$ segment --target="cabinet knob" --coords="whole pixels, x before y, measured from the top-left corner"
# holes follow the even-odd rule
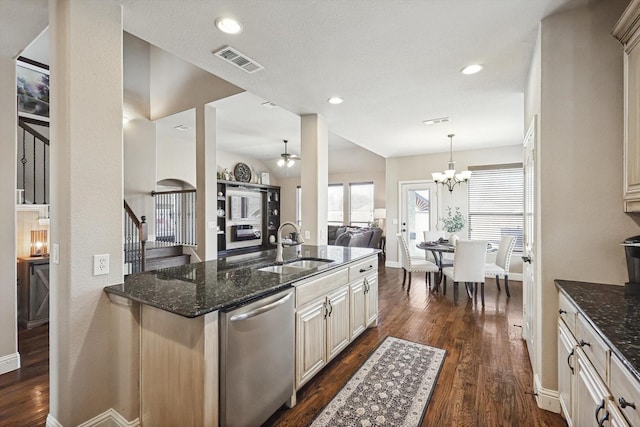
[[[635,411],[636,407],[635,403],[631,402],[627,402],[623,397],[620,397],[618,400],[619,406],[623,409],[627,407],[632,407]]]
[[[582,347],[589,346],[590,348],[590,343],[585,341],[581,339],[579,343],[580,347]]]
[[[561,315],[567,313],[565,310],[561,309],[559,309],[559,314]]]

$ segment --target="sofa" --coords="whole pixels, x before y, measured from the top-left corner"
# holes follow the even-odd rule
[[[379,228],[359,227],[328,225],[328,245],[354,247],[365,247],[379,249],[383,230]]]

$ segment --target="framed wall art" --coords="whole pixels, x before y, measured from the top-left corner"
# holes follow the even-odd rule
[[[50,87],[49,78],[49,69],[46,65],[23,57],[19,57],[16,64],[17,86],[17,96],[18,116],[48,122],[49,122],[49,91]]]

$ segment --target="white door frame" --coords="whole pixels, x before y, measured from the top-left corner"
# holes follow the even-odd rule
[[[405,233],[409,231],[402,226],[406,221],[404,186],[413,185],[423,185],[428,186],[433,185],[435,188],[435,197],[429,200],[433,203],[431,207],[431,212],[435,212],[435,218],[432,217],[432,224],[438,225],[441,213],[439,208],[440,204],[440,186],[432,180],[426,179],[421,180],[407,180],[398,182],[398,219],[399,219],[396,232],[404,232],[401,230],[406,229]],[[398,267],[400,264],[400,259],[398,259]],[[401,252],[398,250],[397,252],[399,256]],[[405,238],[409,241],[407,234]],[[393,236],[395,239],[395,232]],[[397,240],[395,244],[398,244]]]

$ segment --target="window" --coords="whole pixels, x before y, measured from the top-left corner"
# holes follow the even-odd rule
[[[353,183],[349,184],[350,198],[349,196],[350,220],[350,225],[359,226],[368,226],[373,221],[374,199],[374,184],[370,182],[368,183]]]
[[[515,251],[522,251],[524,197],[523,184],[523,169],[521,164],[484,166],[472,168],[473,174],[468,184],[469,206],[469,238],[474,239],[484,239],[497,246],[504,235],[516,235],[516,242]]]
[[[328,210],[327,223],[330,225],[340,225],[344,224],[344,188],[343,184],[333,184],[328,186]]]

